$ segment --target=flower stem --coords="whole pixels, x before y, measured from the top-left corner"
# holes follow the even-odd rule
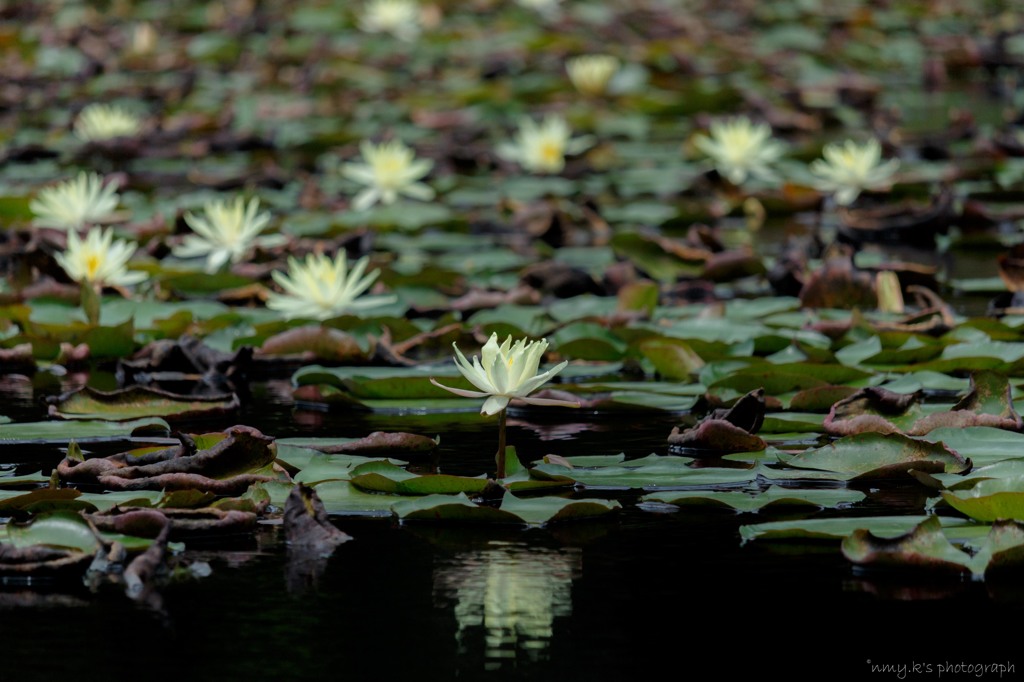
[[[497,470],[497,479],[503,479],[506,475],[506,409],[502,409],[499,413],[499,436],[498,451],[496,456]]]
[[[89,325],[96,326],[99,324],[100,312],[100,285],[86,280],[80,284],[81,298],[81,304]]]

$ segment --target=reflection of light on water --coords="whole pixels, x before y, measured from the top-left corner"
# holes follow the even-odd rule
[[[436,605],[444,607],[453,602],[458,629],[456,635],[460,656],[473,656],[477,638],[482,631],[484,664],[487,669],[496,669],[522,655],[533,661],[545,659],[547,646],[553,634],[554,618],[572,615],[571,593],[572,580],[580,575],[581,555],[577,548],[548,549],[519,543],[491,541],[485,549],[464,553],[446,561],[434,570],[434,596]]]

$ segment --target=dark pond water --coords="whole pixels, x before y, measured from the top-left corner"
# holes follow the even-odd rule
[[[0,679],[400,679],[641,679],[655,674],[673,679],[768,675],[789,679],[940,679],[871,671],[871,664],[933,664],[1018,662],[1017,622],[1024,613],[1020,580],[923,582],[890,575],[858,575],[833,546],[740,544],[737,527],[764,517],[721,512],[656,513],[628,505],[615,519],[534,530],[443,528],[337,517],[336,524],[355,538],[313,571],[291,566],[278,526],[266,525],[254,536],[188,542],[187,558],[209,561],[210,576],[178,580],[162,588],[158,602],[136,606],[114,585],[91,591],[80,585],[7,585],[0,593],[0,637],[6,653]],[[494,446],[494,430],[473,414],[438,417],[378,415],[367,418],[297,410],[281,398],[282,385],[254,386],[255,405],[237,419],[274,435],[361,435],[377,427],[443,435],[439,466],[445,471],[474,474],[486,468]],[[562,454],[663,453],[670,420],[614,423],[596,419],[557,427],[512,421],[509,437],[527,460],[553,451]],[[910,488],[886,491],[885,502],[858,507],[858,514],[908,512],[920,504],[919,492]],[[5,393],[6,407],[22,407],[26,418],[39,407],[23,391],[20,399]],[[20,458],[54,463],[56,451],[20,454]],[[19,461],[18,453],[6,451],[5,461]]]

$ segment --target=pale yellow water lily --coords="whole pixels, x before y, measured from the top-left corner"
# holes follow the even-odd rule
[[[74,231],[69,231],[67,237],[67,249],[62,253],[55,254],[55,258],[71,279],[82,284],[124,286],[136,284],[147,279],[149,275],[143,272],[127,270],[126,265],[136,251],[137,245],[127,240],[114,240],[112,230],[95,228],[88,232],[84,240]]]
[[[695,139],[696,146],[712,159],[719,174],[735,185],[741,185],[749,176],[765,180],[773,180],[775,175],[770,166],[778,160],[784,152],[785,148],[780,142],[772,139],[770,126],[762,123],[755,124],[745,117],[737,117],[712,122],[710,126],[710,136],[698,135]]]
[[[898,159],[891,159],[885,162],[881,161],[881,146],[877,140],[873,139],[860,144],[853,140],[826,145],[823,151],[823,158],[811,163],[810,169],[817,177],[815,184],[816,188],[822,191],[835,193],[835,199],[838,204],[845,205],[852,203],[863,190],[874,190],[887,188],[891,183],[900,163]]]
[[[349,312],[353,312],[393,302],[395,296],[374,296],[360,297],[378,278],[380,271],[374,270],[365,274],[370,258],[364,256],[349,270],[345,252],[341,251],[333,259],[324,254],[309,254],[302,262],[291,256],[288,260],[289,270],[287,274],[277,271],[271,273],[274,279],[287,294],[270,293],[267,307],[284,313],[287,318],[304,318],[324,320]]]
[[[551,114],[546,116],[539,125],[529,118],[522,119],[516,135],[512,142],[499,144],[498,152],[503,158],[517,163],[528,171],[538,173],[558,173],[564,168],[566,155],[579,153],[591,146],[592,140],[587,137],[570,139],[571,131],[563,117]]]
[[[243,259],[256,242],[260,233],[272,219],[268,212],[259,213],[260,202],[258,198],[252,198],[247,204],[242,196],[230,201],[211,201],[204,205],[204,216],[197,216],[189,212],[185,214],[185,220],[195,233],[185,237],[184,242],[173,249],[173,255],[183,258],[206,257],[205,270],[209,273],[215,272],[228,262],[236,263]]]
[[[431,200],[435,195],[434,190],[419,180],[429,172],[433,165],[431,160],[415,158],[414,152],[400,141],[394,140],[375,145],[365,140],[359,147],[365,163],[349,163],[342,166],[341,173],[346,177],[368,187],[355,196],[352,206],[355,210],[364,210],[376,203],[391,204],[401,195],[422,200]]]
[[[620,66],[620,62],[616,57],[609,55],[594,54],[575,57],[566,61],[566,70],[570,80],[576,89],[584,95],[597,96],[605,93],[612,78],[617,72]]]
[[[548,17],[554,17],[559,13],[560,7],[560,0],[515,0],[520,6],[537,12]]]
[[[362,31],[370,33],[388,33],[404,41],[414,41],[422,31],[422,17],[420,4],[413,0],[371,0],[364,5],[358,20],[358,26]]]
[[[519,399],[529,404],[578,407],[580,403],[562,400],[533,398],[527,397],[566,367],[569,362],[565,361],[546,371],[539,373],[539,365],[548,346],[547,340],[531,341],[522,338],[513,344],[511,335],[499,346],[496,333],[492,335],[481,350],[482,359],[474,356],[472,362],[468,361],[457,345],[453,344],[456,355],[456,364],[461,374],[480,391],[447,387],[431,378],[433,384],[460,396],[475,398],[486,397],[481,410],[481,414],[494,415],[505,409],[512,398]]]
[[[31,201],[30,208],[35,215],[34,224],[38,226],[70,230],[78,230],[89,224],[97,223],[110,218],[117,207],[119,199],[114,184],[104,184],[103,179],[100,175],[87,173],[83,171],[75,178],[41,190],[36,198]]]
[[[123,137],[129,137],[137,135],[143,126],[140,118],[133,113],[119,106],[103,104],[91,104],[82,109],[75,121],[74,128],[74,134],[84,142],[103,141]]]

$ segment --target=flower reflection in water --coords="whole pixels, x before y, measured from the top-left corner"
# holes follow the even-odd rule
[[[581,575],[582,557],[579,548],[544,548],[517,542],[490,541],[485,548],[460,554],[439,565],[434,571],[434,598],[436,606],[443,607],[453,604],[457,627],[456,637],[460,658],[477,658],[478,638],[482,633],[484,668],[495,671],[505,665],[514,666],[517,659],[523,658],[532,662],[546,659],[548,645],[553,635],[555,618],[569,617],[572,612],[572,581]]]

